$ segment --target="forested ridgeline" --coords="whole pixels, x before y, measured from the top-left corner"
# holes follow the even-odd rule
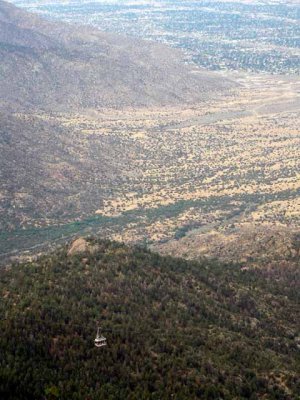
[[[9,267],[0,271],[0,330],[0,399],[79,399],[134,399],[138,400],[149,399],[300,399],[299,268],[287,266],[283,269],[252,270],[236,265],[225,265],[212,261],[192,262],[161,256],[140,248],[131,248],[118,243],[89,239],[89,251],[70,255],[66,246],[35,261]],[[107,346],[99,349],[93,345],[98,324],[107,340]]]

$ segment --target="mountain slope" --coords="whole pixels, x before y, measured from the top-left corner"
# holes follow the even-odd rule
[[[153,106],[171,104],[192,103],[203,100],[231,86],[229,82],[217,77],[213,74],[199,71],[195,74],[190,67],[184,65],[180,59],[180,53],[166,47],[97,31],[91,29],[44,21],[5,2],[0,1],[0,56],[1,60],[0,79],[0,101],[6,106],[21,106],[47,109],[52,111],[85,108],[138,106]]]
[[[73,244],[70,251],[66,247],[36,261],[12,267],[0,272],[0,330],[0,396],[8,400],[40,398],[55,399],[202,399],[297,399],[300,387],[299,339],[299,269],[293,268],[245,271],[236,266],[204,261],[199,263],[158,256],[145,250],[108,242],[91,239]],[[102,349],[94,348],[93,341],[98,322],[107,338],[108,346]]]
[[[120,179],[132,157],[133,145],[128,149],[122,148],[122,141],[117,138],[113,140],[105,136],[96,136],[86,138],[78,129],[60,124],[55,118],[44,120],[33,116],[15,115],[0,112],[0,229],[4,231],[30,223],[31,218],[35,218],[35,224],[45,225],[45,221],[50,221],[53,217],[62,222],[93,214],[96,207],[101,205],[102,198],[112,185],[112,177]],[[114,161],[118,155],[118,162]]]
[[[183,257],[189,259],[195,259],[203,257],[212,257],[227,262],[233,260],[237,262],[256,265],[265,267],[269,264],[273,265],[275,263],[283,265],[287,262],[291,263],[295,263],[299,262],[300,247],[300,234],[299,229],[271,224],[264,224],[257,226],[246,225],[240,228],[232,228],[222,232],[214,231],[210,233],[197,233],[197,231],[191,231],[185,236],[176,240],[171,240],[166,243],[159,244],[155,246],[155,250],[165,255],[170,254],[177,257]]]

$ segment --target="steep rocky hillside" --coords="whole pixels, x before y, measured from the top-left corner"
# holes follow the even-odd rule
[[[169,242],[160,244],[154,246],[155,249],[163,254],[170,254],[174,256],[195,259],[202,257],[211,257],[220,259],[224,261],[234,261],[254,265],[262,265],[266,267],[275,263],[284,265],[288,262],[299,263],[300,241],[300,231],[295,228],[271,224],[263,224],[256,226],[246,225],[239,228],[233,228],[221,231],[213,230],[208,233],[203,233],[193,230],[186,235],[176,240],[170,240]]]
[[[168,399],[240,399],[296,400],[300,392],[299,335],[299,268],[243,270],[240,266],[205,261],[191,262],[157,255],[141,249],[93,239],[87,241],[80,239],[70,247],[65,247],[35,261],[0,270],[0,397],[7,400],[18,399],[135,399],[143,400]],[[96,349],[93,343],[98,323],[107,339],[107,347]]]
[[[214,93],[231,86],[231,84],[206,72],[194,71],[181,62],[179,53],[166,47],[149,43],[100,32],[96,30],[43,21],[36,16],[25,12],[8,3],[0,1],[0,56],[1,60],[0,79],[0,99],[2,106],[14,108],[18,106],[29,108],[41,108],[53,111],[86,108],[163,105],[170,104],[192,103],[206,99]]]
[[[46,225],[50,222],[64,222],[94,213],[95,209],[101,206],[103,196],[109,192],[113,184],[117,184],[125,174],[131,159],[133,150],[139,151],[132,146],[128,149],[124,148],[122,139],[117,138],[113,139],[104,135],[86,138],[81,132],[58,123],[55,118],[45,120],[31,116],[20,115],[18,116],[0,113],[0,229],[5,230],[28,225],[34,219],[34,225]]]

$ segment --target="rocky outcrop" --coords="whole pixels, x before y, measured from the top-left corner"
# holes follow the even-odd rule
[[[68,251],[68,255],[71,256],[80,253],[88,251],[90,246],[89,247],[89,243],[83,238],[81,237],[77,239],[71,244],[71,245]]]

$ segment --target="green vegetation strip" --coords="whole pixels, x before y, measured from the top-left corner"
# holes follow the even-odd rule
[[[77,221],[62,225],[39,228],[34,228],[20,229],[9,232],[0,232],[0,254],[4,255],[13,255],[16,250],[21,251],[32,250],[41,248],[46,244],[57,242],[63,242],[73,236],[96,233],[101,233],[101,229],[111,228],[116,231],[126,227],[127,223],[140,222],[141,226],[146,225],[165,218],[172,218],[176,217],[186,210],[192,207],[200,207],[205,211],[218,209],[230,211],[233,207],[231,203],[237,201],[242,203],[239,210],[232,213],[229,217],[233,217],[238,213],[242,212],[251,205],[251,210],[257,206],[263,203],[276,200],[285,200],[290,198],[294,198],[300,195],[300,190],[291,191],[291,189],[274,194],[243,194],[236,196],[215,196],[208,199],[201,198],[194,200],[180,200],[175,203],[154,208],[142,209],[127,211],[118,216],[111,217],[96,215],[87,218],[81,221]]]

